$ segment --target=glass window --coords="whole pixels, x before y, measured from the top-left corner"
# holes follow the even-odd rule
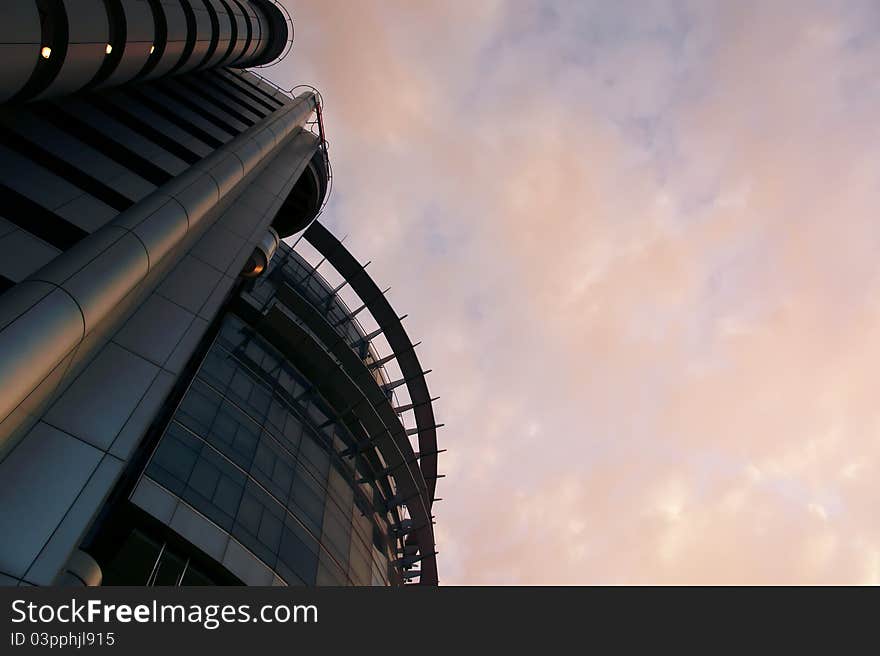
[[[372,586],[387,586],[388,584],[387,568],[381,568],[374,561],[372,569]]]
[[[327,476],[329,467],[329,455],[324,446],[318,443],[312,435],[304,432],[301,442],[300,449],[300,460],[306,464],[318,480],[325,480]]]
[[[226,394],[246,411],[256,422],[262,424],[271,399],[271,394],[269,390],[255,381],[249,372],[241,368],[235,372]]]
[[[296,465],[293,457],[283,450],[272,437],[264,433],[261,438],[251,471],[251,476],[255,479],[282,503],[286,504],[289,498]]]
[[[266,419],[266,423],[279,433],[283,431],[289,411],[287,406],[277,395],[272,397]]]
[[[231,403],[224,401],[219,410],[207,436],[209,443],[215,446],[237,464],[246,470],[250,468],[256,449],[259,438],[259,427],[247,416],[241,412]]]
[[[307,414],[313,425],[318,426],[324,425],[329,419],[327,412],[316,403],[314,402],[309,403],[307,409]]]
[[[232,531],[233,536],[268,565],[275,568],[285,513],[281,506],[252,481],[248,481],[236,521]]]
[[[220,478],[220,471],[206,460],[200,459],[195,466],[189,480],[189,486],[207,499],[213,498]]]
[[[357,506],[354,506],[352,514],[352,523],[353,531],[359,540],[365,547],[371,545],[373,541],[373,525],[372,514],[368,515],[364,515],[361,509]],[[354,543],[355,539],[353,536],[352,540]]]
[[[288,571],[305,584],[310,585],[315,584],[318,558],[318,546],[314,539],[292,518],[288,516],[283,527],[277,566],[279,571],[283,576]],[[289,584],[292,582],[285,577]]]
[[[353,539],[351,543],[351,549],[348,561],[349,563],[349,573],[353,583],[357,585],[371,585],[372,581],[372,558],[371,560],[369,549],[357,540]]]
[[[288,363],[284,363],[279,373],[278,382],[278,386],[284,390],[289,398],[297,398],[304,392],[305,388],[304,383]]]
[[[200,467],[205,467],[205,472],[200,480],[208,480],[208,469],[217,470],[211,475],[216,476],[216,483],[210,494],[206,488],[196,488],[191,482],[183,492],[182,498],[193,506],[197,510],[226,530],[230,530],[241,499],[246,478],[244,474],[228,461],[210,448],[204,448],[200,456]]]
[[[255,536],[258,532],[263,510],[263,506],[255,495],[251,491],[252,487],[252,483],[248,482],[245,493],[243,496],[236,519],[236,528],[240,528]],[[233,535],[239,536],[238,530],[234,529]]]
[[[207,435],[221,402],[221,398],[218,394],[203,383],[196,380],[188,390],[175,415],[175,419],[199,435],[203,436]]]
[[[341,586],[350,585],[345,573],[339,566],[326,552],[322,551],[320,557],[319,565],[316,580],[317,586]]]
[[[333,555],[340,562],[345,563],[348,559],[350,547],[350,540],[351,520],[350,515],[340,510],[333,502],[326,503],[321,542]]]
[[[261,368],[262,362],[265,352],[260,343],[262,341],[257,337],[252,337],[244,343],[242,348],[243,354],[242,359],[253,364],[255,368]]]
[[[242,494],[244,479],[245,478],[236,471],[236,476],[222,476],[219,480],[212,500],[216,506],[231,518],[236,513]]]
[[[338,506],[346,512],[350,513],[353,503],[354,492],[351,485],[335,467],[329,468],[328,487],[328,491]]]
[[[223,394],[225,391],[235,372],[237,364],[232,355],[223,349],[218,347],[214,347],[207,354],[199,372],[199,378],[205,381]]]
[[[309,584],[342,585],[352,582],[362,585],[387,579],[387,557],[381,554],[387,541],[384,517],[374,513],[372,484],[357,484],[358,468],[366,468],[363,453],[343,460],[336,455],[354,441],[347,425],[337,421],[328,425],[328,417],[334,416],[324,401],[306,390],[304,378],[274,348],[231,315],[224,320],[217,342],[210,350],[146,469],[148,474],[229,533],[291,585]],[[161,576],[162,582],[184,571],[170,566]],[[236,352],[226,350],[230,344]]]
[[[262,369],[273,382],[277,379],[280,372],[281,360],[272,346],[268,344],[264,344],[264,351],[262,365]]]
[[[290,508],[315,535],[320,535],[324,512],[324,492],[304,468],[302,463],[298,463],[297,469],[292,488],[292,497],[295,507]]]
[[[250,332],[242,320],[233,315],[227,315],[223,322],[219,336],[219,341],[233,350],[244,342]]]
[[[287,442],[288,447],[294,454],[298,451],[303,431],[303,425],[296,415],[292,413],[288,413],[286,417],[282,433]]]
[[[147,468],[146,474],[174,493],[180,495],[183,491],[197,461],[204,444],[177,424],[172,422],[160,442]]]
[[[283,529],[283,517],[279,506],[278,513],[270,512],[268,509],[263,513],[258,535],[259,541],[264,544],[275,554],[278,552]]]

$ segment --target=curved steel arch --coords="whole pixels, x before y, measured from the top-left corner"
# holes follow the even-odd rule
[[[318,221],[313,221],[303,236],[337,271],[347,282],[364,303],[385,336],[397,360],[408,390],[418,430],[419,464],[429,497],[429,509],[435,495],[437,475],[437,451],[436,424],[430,395],[424,375],[413,345],[394,310],[380,288],[365,271],[363,267],[332,233]]]
[[[412,467],[416,459],[405,433],[387,398],[365,365],[320,313],[288,284],[284,283],[277,288],[279,303],[269,308],[260,323],[261,333],[267,336],[267,328],[285,343],[284,351],[295,357],[298,366],[316,382],[318,388],[330,401],[351,409],[370,434],[369,445],[378,449],[393,475],[399,496],[403,498],[412,522],[412,529],[406,532],[418,543],[421,558],[419,584],[436,585],[438,581],[430,500],[420,470]],[[309,330],[302,328],[280,307],[287,307]],[[317,339],[308,333],[312,330]]]

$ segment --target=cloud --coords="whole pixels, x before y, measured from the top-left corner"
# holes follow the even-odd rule
[[[880,239],[874,223],[880,200],[880,77],[877,73],[879,12],[869,3],[541,2],[523,0],[515,3],[290,2],[297,29],[293,56],[268,73],[281,83],[313,82],[323,91],[336,187],[325,219],[386,284],[415,341],[437,394],[444,453],[437,531],[441,580],[446,583],[876,582],[880,573],[880,536],[872,505],[880,446],[880,412],[875,400],[880,344]]]

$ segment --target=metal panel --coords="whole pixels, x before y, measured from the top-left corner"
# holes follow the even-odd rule
[[[209,54],[209,49],[212,42],[213,32],[211,20],[209,12],[204,3],[204,0],[189,0],[195,17],[195,44],[192,51],[186,63],[177,70],[176,73],[183,73],[202,66],[205,62],[206,58]]]
[[[97,73],[107,55],[106,50],[109,39],[109,23],[106,9],[102,0],[64,0],[68,24],[68,45],[61,70],[51,83],[37,98],[43,98],[70,94],[86,86]]]
[[[164,281],[157,291],[171,300],[175,303],[193,313],[198,313],[211,293],[224,275],[192,256],[187,255]]]
[[[141,71],[149,58],[156,38],[155,25],[151,8],[149,3],[142,0],[120,0],[124,15],[126,32],[125,41],[121,46],[123,50],[122,56],[114,71],[100,86],[105,87],[117,85],[131,80]]]
[[[114,457],[105,455],[41,552],[24,577],[28,582],[38,585],[51,585],[68,560],[71,544],[79,544],[87,528],[102,506],[115,480],[123,468],[123,463]]]
[[[0,102],[7,100],[23,88],[33,73],[39,60],[41,44],[41,26],[39,16],[35,2],[4,3],[3,18],[0,22]]]
[[[179,0],[161,0],[161,7],[165,17],[167,35],[165,44],[160,61],[156,65],[144,79],[153,79],[167,74],[179,63],[185,52],[187,41],[187,23],[185,14]]]
[[[53,371],[57,363],[74,348],[84,335],[84,323],[82,314],[75,300],[66,293],[53,285],[38,281],[25,280],[3,294],[0,304],[0,321],[11,320],[2,330],[3,338],[0,342],[0,381],[2,412],[4,419]],[[23,299],[31,299],[38,294],[45,294],[29,307],[21,307]],[[5,444],[0,444],[0,454],[9,447]],[[6,426],[3,437],[10,436]],[[15,318],[11,315],[17,311],[19,315]],[[59,359],[58,350],[63,355]]]
[[[241,59],[234,62],[236,66],[243,67],[247,66],[257,59],[257,55],[264,46],[265,38],[264,32],[266,27],[262,17],[247,0],[244,1],[243,7],[248,16],[251,27],[251,40],[241,57]]]
[[[0,571],[19,577],[23,576],[45,544],[47,539],[58,526],[80,491],[96,468],[103,455],[100,451],[40,421],[20,445],[0,466],[0,498],[4,499],[0,507],[0,535],[16,537],[4,540],[4,547],[0,552]]]
[[[209,327],[208,321],[199,317],[196,317],[183,336],[166,362],[164,366],[166,370],[175,373],[180,373],[188,362]]]
[[[204,2],[214,10],[218,25],[217,42],[214,52],[203,65],[205,68],[217,66],[222,63],[226,58],[229,49],[232,32],[231,18],[222,4],[217,0],[204,0]]]
[[[229,54],[226,64],[231,64],[237,61],[241,56],[249,44],[250,26],[248,20],[245,16],[244,11],[240,5],[236,0],[226,0],[232,12],[232,16],[236,24],[236,40]]]
[[[60,251],[25,231],[16,228],[0,237],[0,275],[16,282],[20,281],[52,260]]]
[[[159,372],[142,398],[111,445],[110,452],[114,456],[123,460],[128,460],[135,448],[154,421],[161,406],[170,392],[176,378],[171,374],[163,370]]]
[[[18,153],[0,145],[0,170],[2,170],[2,183],[46,208],[53,210],[69,202],[82,194],[82,190]]]
[[[194,317],[193,313],[157,294],[151,294],[115,335],[114,341],[131,351],[158,365],[163,365],[187,330]]]
[[[251,250],[250,244],[244,243],[240,237],[223,228],[219,222],[209,229],[192,251],[193,255],[215,268],[230,276],[237,276]],[[239,257],[240,253],[244,257]]]
[[[97,356],[68,388],[46,414],[46,421],[86,442],[104,450],[108,449],[124,425],[133,409],[147,390],[158,372],[158,366],[111,342]]]

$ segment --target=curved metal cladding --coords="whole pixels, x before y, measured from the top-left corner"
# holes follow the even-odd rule
[[[9,0],[3,7],[3,21],[0,27],[0,101],[25,101],[62,96],[86,89],[119,85],[127,82],[222,66],[244,68],[268,63],[281,54],[290,36],[287,22],[279,8],[267,0]]]
[[[307,376],[349,429],[342,456],[359,456],[364,467],[358,484],[373,484],[397,545],[399,575],[406,580],[418,579],[420,584],[433,585],[438,581],[431,509],[435,487],[437,462],[436,433],[430,396],[413,346],[381,291],[352,256],[335,238],[321,239],[327,230],[315,221],[304,235],[356,292],[388,338],[394,354],[377,360],[369,345],[374,335],[366,335],[354,316],[337,295],[321,276],[286,246],[282,246],[267,277],[260,280],[252,295],[261,304],[258,323],[261,333],[272,336],[281,349]],[[392,391],[397,384],[379,373],[382,362],[397,358],[411,391],[412,407],[394,408]],[[408,438],[415,431],[404,427],[400,414],[414,409],[421,451],[415,454]],[[348,269],[351,261],[357,267]]]
[[[281,237],[288,237],[304,229],[318,216],[328,191],[329,177],[329,169],[327,160],[323,149],[319,149],[313,155],[304,173],[286,198],[284,203],[274,219],[273,226]]]
[[[7,100],[25,87],[35,70],[40,59],[42,36],[40,16],[35,2],[13,2],[3,7],[3,19],[0,23],[0,101]]]
[[[316,107],[315,95],[307,92],[276,112],[270,119],[245,131],[61,254],[0,297],[0,405],[0,421],[5,420],[104,319],[136,286],[188,237],[203,231],[205,217],[231,194],[250,172],[257,170],[280,145],[289,140],[304,139],[304,148],[317,148],[314,137],[300,129]],[[12,448],[5,434],[0,434],[0,456]]]

